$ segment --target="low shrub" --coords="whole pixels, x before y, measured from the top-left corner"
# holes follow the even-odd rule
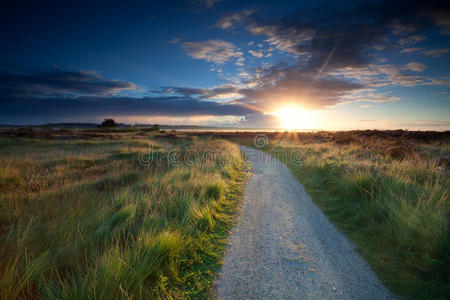
[[[206,196],[215,200],[219,199],[223,193],[223,188],[222,184],[218,183],[215,183],[208,185],[206,192]]]

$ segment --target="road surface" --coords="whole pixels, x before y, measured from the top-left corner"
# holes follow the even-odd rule
[[[313,203],[302,186],[285,165],[261,151],[242,147],[252,165],[252,176],[248,183],[238,219],[230,237],[230,244],[226,250],[223,267],[215,282],[215,296],[219,299],[392,299],[393,297],[380,281],[361,256],[357,253],[349,240],[334,227]]]

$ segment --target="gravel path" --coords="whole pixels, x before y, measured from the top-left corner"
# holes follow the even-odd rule
[[[248,183],[239,216],[230,238],[230,244],[226,250],[223,267],[216,280],[215,287],[215,296],[220,299],[391,299],[392,296],[379,280],[361,256],[355,252],[354,247],[345,236],[336,229],[313,203],[301,185],[284,164],[258,150],[242,147],[252,165],[252,176]]]

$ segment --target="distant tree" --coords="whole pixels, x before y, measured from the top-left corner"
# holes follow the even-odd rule
[[[160,129],[158,124],[155,124],[151,126],[151,130],[155,131],[159,131]]]
[[[117,125],[117,123],[112,119],[105,119],[101,124],[100,126],[104,128],[109,128],[118,126]]]

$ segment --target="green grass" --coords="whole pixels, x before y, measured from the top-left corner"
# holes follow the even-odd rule
[[[235,144],[227,141],[179,137],[175,139],[123,134],[113,139],[106,137],[86,138],[81,136],[64,139],[20,138],[0,138],[0,298],[100,299],[207,298],[211,291],[211,285],[220,266],[226,241],[243,187],[245,165]],[[212,159],[191,164],[184,162],[177,166],[167,164],[167,152],[177,148],[183,153],[195,150],[201,155],[207,148],[220,153],[220,161]],[[158,151],[163,163],[145,165],[138,163],[139,153],[148,151],[149,143]]]
[[[450,181],[447,168],[439,165],[439,157],[450,152],[449,142],[439,142],[423,144],[417,143],[412,146],[413,150],[401,155],[393,155],[383,140],[364,140],[363,142],[340,145],[329,142],[308,142],[280,141],[265,148],[267,152],[284,151],[289,155],[281,157],[303,185],[316,203],[333,223],[341,229],[357,246],[359,251],[393,292],[411,299],[448,299],[450,295],[450,210],[449,193]]]

